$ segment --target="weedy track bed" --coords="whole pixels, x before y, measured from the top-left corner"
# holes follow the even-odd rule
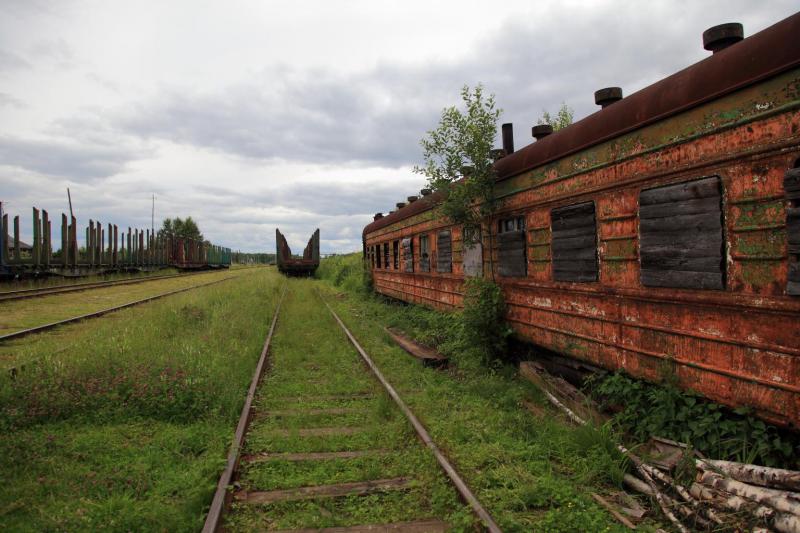
[[[469,507],[480,509],[481,519],[490,531],[500,531],[422,428],[422,439],[415,433],[421,426],[355,339],[313,290],[313,281],[289,280],[285,296],[267,339],[236,434],[204,531],[228,530],[327,531],[367,531],[430,532],[470,528],[480,523]],[[459,492],[466,496],[467,506],[459,498]]]

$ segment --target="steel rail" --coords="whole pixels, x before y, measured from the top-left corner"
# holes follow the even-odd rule
[[[202,529],[203,533],[213,533],[218,530],[228,495],[228,489],[239,461],[239,453],[251,419],[252,412],[252,405],[256,390],[263,375],[271,342],[278,318],[281,306],[288,287],[285,283],[279,300],[252,379],[228,455],[225,469],[220,477],[212,502]]]
[[[0,335],[0,342],[29,335],[81,320],[98,317],[109,313],[165,297],[195,289],[212,285],[240,277],[234,275],[226,278],[162,293],[109,308],[77,316],[30,328],[25,329],[3,335]]]
[[[0,292],[0,302],[17,300],[63,293],[75,292],[97,288],[111,287],[121,285],[134,284],[152,281],[212,273],[219,270],[202,270],[204,271],[156,276],[146,276],[130,279],[101,281],[95,282],[82,283],[71,285],[59,285],[48,287],[42,287]],[[244,267],[236,270],[242,270],[256,267]]]
[[[437,461],[463,498],[471,507],[484,524],[487,530],[493,533],[501,533],[501,530],[491,516],[472,492],[453,466],[432,439],[426,429],[402,399],[393,387],[383,375],[377,366],[328,303],[323,299],[321,293],[317,291],[318,296],[328,309],[353,345],[386,391],[398,406],[412,425],[419,437],[433,453]]]

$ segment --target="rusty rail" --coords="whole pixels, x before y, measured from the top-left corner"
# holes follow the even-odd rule
[[[487,530],[493,533],[500,533],[501,529],[496,523],[467,485],[447,458],[441,451],[432,439],[424,426],[405,403],[397,392],[383,375],[377,366],[328,303],[323,299],[321,294],[317,291],[318,296],[333,316],[359,354],[389,395],[394,401],[414,428],[419,437],[427,447],[431,450],[439,464],[458,491],[461,496],[471,507],[475,513],[482,521]]]
[[[14,332],[0,336],[0,342],[33,334],[48,330],[63,325],[91,318],[97,317],[123,309],[148,302],[168,296],[220,283],[240,277],[241,276],[230,276],[223,279],[213,281],[162,293],[109,308],[46,324]]]
[[[250,422],[252,405],[256,390],[263,375],[269,349],[280,311],[281,306],[287,289],[285,284],[276,308],[256,369],[253,376],[228,455],[226,467],[221,476],[203,527],[203,533],[215,533],[219,527],[228,494],[227,487],[231,482],[239,460],[239,453]]]

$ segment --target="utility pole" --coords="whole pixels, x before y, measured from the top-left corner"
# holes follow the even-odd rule
[[[152,201],[151,218],[151,231],[154,235],[154,205],[155,197],[153,193],[152,197]]]

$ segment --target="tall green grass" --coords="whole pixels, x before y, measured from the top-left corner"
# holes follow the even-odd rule
[[[0,483],[0,531],[195,531],[201,527],[257,361],[283,281],[273,269],[254,270],[234,280],[188,292],[26,339],[14,345],[20,363],[14,377],[5,372],[0,378]]]

